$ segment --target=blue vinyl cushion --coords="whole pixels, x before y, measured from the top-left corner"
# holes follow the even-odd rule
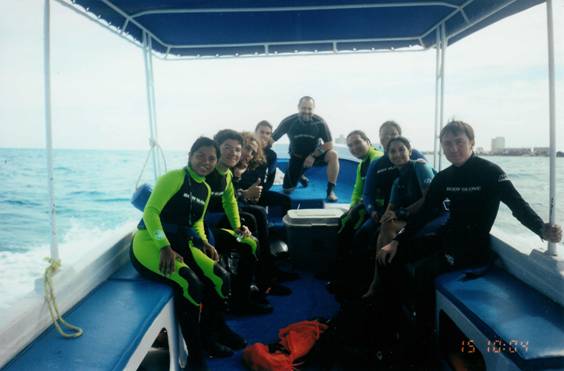
[[[512,340],[528,342],[528,351],[524,347],[516,346],[517,352],[504,352],[516,365],[524,369],[564,368],[564,309],[551,300],[504,271],[494,268],[483,276],[469,280],[464,280],[464,272],[454,272],[440,276],[435,282],[437,290],[445,296],[492,342],[497,339],[502,340],[507,344]]]
[[[72,340],[64,338],[51,326],[3,369],[7,371],[18,370],[123,370],[148,328],[172,296],[172,289],[162,284],[146,280],[108,280],[98,287],[64,316],[66,320],[83,328],[85,333],[80,337]]]

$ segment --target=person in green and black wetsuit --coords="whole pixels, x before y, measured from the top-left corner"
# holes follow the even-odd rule
[[[362,198],[366,175],[369,167],[372,162],[382,157],[383,153],[372,146],[371,142],[367,135],[361,130],[354,130],[347,135],[346,140],[347,145],[351,154],[360,160],[357,168],[355,181],[349,209],[340,219],[340,226],[338,231],[337,250],[337,263],[335,280],[329,283],[329,289],[334,292],[339,291],[338,285],[344,280],[344,276],[348,274],[343,268],[350,250],[350,246],[356,232],[365,222],[367,217],[367,213]]]
[[[370,140],[364,132],[360,130],[354,130],[347,135],[346,140],[347,145],[351,154],[360,160],[360,162],[357,167],[356,176],[349,210],[341,219],[340,234],[344,233],[346,228],[355,230],[365,222],[366,211],[362,202],[362,197],[366,175],[371,162],[383,156],[384,153],[373,147]]]
[[[210,188],[205,182],[205,177],[214,169],[219,151],[214,141],[201,136],[193,145],[189,154],[189,163],[185,168],[168,172],[159,178],[144,209],[143,217],[133,238],[131,256],[133,265],[142,275],[171,285],[175,290],[175,309],[189,352],[189,365],[191,369],[207,369],[205,358],[205,348],[210,356],[227,355],[233,354],[230,348],[241,349],[246,345],[245,341],[225,325],[222,313],[224,306],[223,302],[230,293],[229,274],[217,263],[218,255],[216,249],[208,241],[204,231],[203,218],[210,199]],[[203,302],[206,310],[201,312]]]
[[[241,223],[241,217],[233,184],[233,176],[231,170],[239,161],[241,157],[243,141],[242,135],[232,129],[226,129],[219,132],[213,137],[220,149],[220,157],[214,170],[206,177],[206,181],[210,186],[212,191],[208,211],[206,215],[206,225],[210,227],[215,238],[226,268],[230,269],[233,274],[233,297],[231,303],[231,309],[236,312],[267,313],[272,312],[273,308],[263,295],[251,290],[251,284],[254,278],[257,267],[257,249],[260,253],[256,240],[247,226]],[[259,246],[268,246],[268,239],[263,238],[255,220],[254,216],[245,214],[245,220],[254,225],[253,229],[258,236]],[[234,260],[229,257],[235,253],[239,255],[238,263],[236,267],[229,262]]]

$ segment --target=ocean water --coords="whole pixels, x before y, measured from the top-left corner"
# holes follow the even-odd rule
[[[71,264],[92,249],[99,247],[100,242],[133,227],[142,214],[132,207],[129,201],[147,154],[142,151],[59,150],[54,150],[54,171],[57,218],[57,232],[63,264]],[[18,296],[33,289],[35,280],[41,277],[46,264],[43,258],[49,256],[50,233],[45,149],[0,149],[0,309],[5,309],[14,303]],[[487,157],[504,169],[523,196],[544,220],[548,218],[548,158],[532,157]],[[495,227],[496,232],[514,243],[535,247],[543,247],[541,241],[512,217],[508,208],[502,205]],[[184,166],[187,160],[187,153],[180,151],[165,152],[169,170]],[[557,185],[557,208],[557,221],[564,224],[564,178]],[[153,183],[153,172],[150,163],[141,180]],[[560,157],[557,161],[557,174],[564,174],[564,159]]]

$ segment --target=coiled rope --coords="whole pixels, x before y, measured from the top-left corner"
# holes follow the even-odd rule
[[[44,275],[44,292],[45,298],[53,324],[61,336],[65,338],[76,338],[81,336],[85,332],[79,327],[71,324],[65,321],[60,314],[56,301],[53,286],[52,277],[59,269],[61,265],[61,260],[50,258],[44,258],[50,264],[46,269]],[[65,327],[73,332],[65,332],[64,326]]]

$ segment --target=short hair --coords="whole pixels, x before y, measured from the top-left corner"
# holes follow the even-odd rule
[[[346,137],[347,141],[349,137],[353,135],[359,135],[362,139],[366,141],[370,144],[371,142],[367,135],[366,135],[364,131],[360,130],[352,130]]]
[[[474,142],[475,137],[473,128],[468,124],[462,121],[454,120],[446,124],[442,129],[439,137],[441,142],[444,136],[449,133],[453,135],[465,134],[471,142]]]
[[[303,96],[299,99],[298,104],[299,106],[302,102],[306,100],[311,100],[315,105],[315,101],[313,97],[309,96]]]
[[[396,142],[400,142],[409,150],[413,149],[412,148],[411,145],[409,141],[406,137],[400,136],[399,136],[391,139],[388,143],[385,149],[386,154],[389,150],[391,146],[392,143]]]
[[[233,140],[238,141],[243,146],[244,140],[240,133],[234,130],[230,129],[223,129],[216,133],[213,139],[220,147],[226,140]]]
[[[262,120],[257,124],[255,128],[255,132],[261,127],[267,127],[273,130],[273,126],[268,121],[264,120]]]
[[[189,152],[189,158],[197,151],[201,148],[204,147],[210,147],[214,148],[216,152],[216,156],[219,157],[220,150],[218,145],[215,141],[210,138],[202,136],[200,136],[193,144]]]
[[[387,120],[389,121],[386,121],[382,124],[381,125],[379,129],[379,132],[381,132],[383,128],[387,127],[391,127],[395,128],[398,132],[401,137],[402,131],[400,125],[396,122],[392,120]]]

